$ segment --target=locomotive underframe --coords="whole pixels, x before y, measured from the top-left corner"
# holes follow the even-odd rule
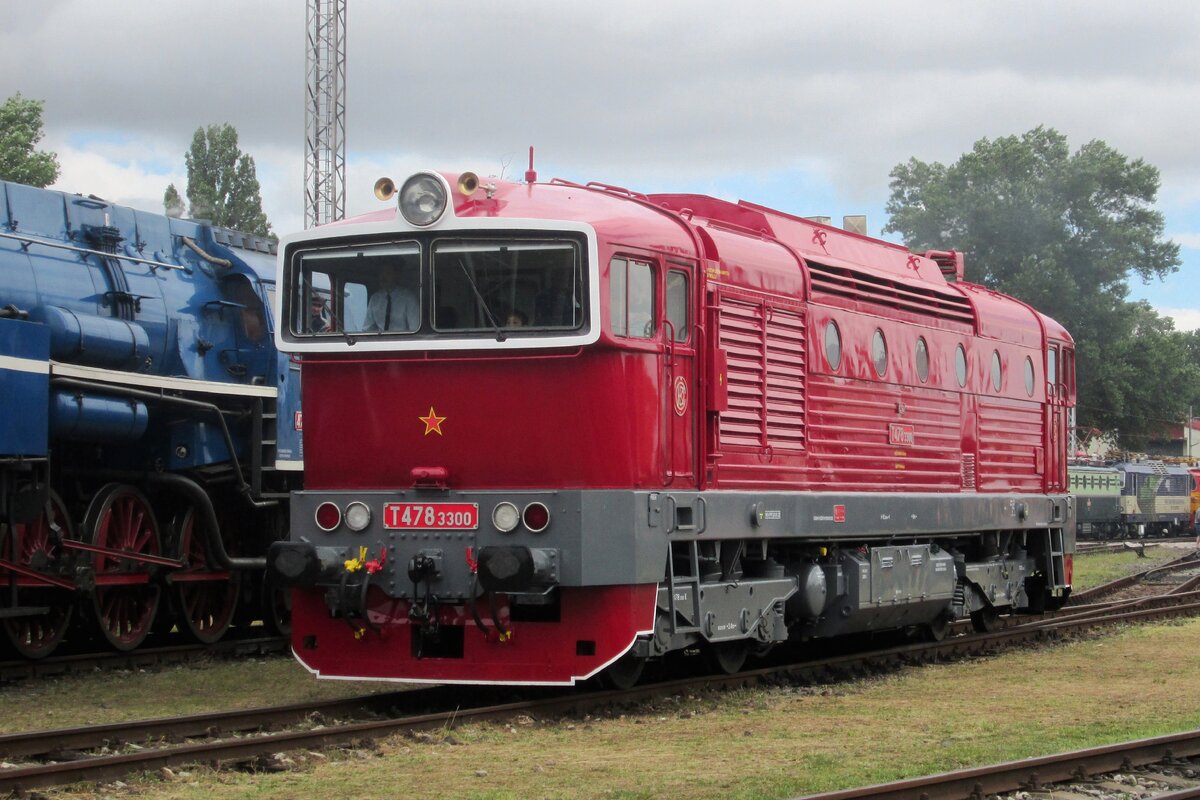
[[[502,643],[526,623],[570,622],[563,597],[581,590],[648,584],[656,587],[653,616],[629,630],[631,654],[647,659],[701,644],[714,648],[761,649],[788,639],[802,640],[884,628],[942,628],[951,619],[1015,609],[1037,609],[1063,601],[1069,585],[1069,553],[1073,552],[1074,506],[1070,495],[865,493],[590,491],[408,491],[384,492],[300,492],[293,495],[291,541],[274,546],[267,562],[277,578],[301,589],[310,610],[318,603],[347,626],[296,628],[297,653],[364,644],[362,658],[371,658],[371,639],[394,628],[412,636],[412,672],[392,670],[422,680],[419,663],[468,658],[459,642],[444,648],[447,627],[475,625]],[[479,526],[472,530],[384,529],[385,503],[477,505]],[[552,521],[543,532],[501,532],[491,523],[493,509],[500,503],[545,503]],[[372,522],[360,533],[341,527],[326,533],[313,524],[318,506],[329,501],[344,508],[353,501],[367,504]],[[345,643],[317,643],[316,629],[348,637]],[[570,673],[550,682],[566,682],[587,676]],[[529,682],[509,676],[492,676],[501,682]],[[381,615],[384,598],[391,600],[391,610]]]

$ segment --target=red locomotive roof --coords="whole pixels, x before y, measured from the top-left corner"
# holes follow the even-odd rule
[[[961,255],[952,252],[916,254],[899,245],[744,201],[734,203],[698,194],[643,194],[598,183],[583,185],[556,179],[548,183],[525,184],[492,178],[480,180],[490,191],[454,196],[454,214],[459,217],[521,218],[584,221],[595,227],[602,240],[719,263],[721,267],[709,277],[719,279],[737,274],[770,291],[805,294],[806,272],[814,272],[814,292],[823,285],[850,284],[862,298],[869,298],[882,286],[897,307],[932,309],[939,317],[971,324],[979,334],[1039,348],[1043,336],[1071,342],[1062,326],[1016,299],[955,278],[956,265],[961,272]],[[397,217],[395,207],[332,224],[387,222]],[[444,172],[448,184],[454,187],[459,176]],[[805,261],[809,270],[801,269],[797,256]]]
[[[661,194],[649,196],[651,201],[680,213],[704,219],[715,225],[740,227],[749,232],[777,239],[806,259],[836,266],[848,266],[894,280],[899,278],[905,282],[925,282],[944,289],[947,283],[938,264],[926,257],[914,254],[900,245],[847,231],[819,222],[795,216],[744,201],[735,204],[702,195]]]

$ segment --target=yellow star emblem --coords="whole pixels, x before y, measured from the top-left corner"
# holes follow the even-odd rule
[[[441,427],[442,422],[445,421],[446,417],[437,415],[433,407],[431,406],[427,416],[417,418],[426,425],[424,434],[437,433],[439,436],[443,434]]]

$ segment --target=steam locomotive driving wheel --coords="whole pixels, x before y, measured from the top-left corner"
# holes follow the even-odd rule
[[[239,586],[228,571],[214,570],[210,563],[208,532],[199,519],[194,507],[189,506],[180,518],[175,528],[177,532],[176,556],[185,562],[186,568],[173,573],[171,577],[179,604],[181,629],[185,629],[196,640],[205,644],[215,643],[226,633],[237,609]]]
[[[133,650],[140,645],[151,628],[160,603],[160,588],[152,579],[149,564],[133,559],[98,553],[92,556],[96,585],[92,593],[92,604],[101,635],[114,648],[121,651]],[[93,499],[85,519],[85,533],[93,546],[140,555],[159,556],[162,550],[158,524],[148,501],[135,487],[114,483],[103,487]]]
[[[33,659],[44,658],[56,649],[66,633],[72,617],[73,597],[61,588],[33,583],[13,575],[5,591],[17,586],[15,606],[45,610],[4,619],[3,629],[8,640],[21,656]],[[30,523],[0,526],[0,557],[24,568],[38,570],[54,562],[59,554],[58,540],[72,536],[69,518],[62,500],[50,491],[45,510]]]

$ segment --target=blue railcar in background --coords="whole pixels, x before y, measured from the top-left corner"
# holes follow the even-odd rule
[[[63,639],[97,634],[118,650],[138,647],[150,632],[177,628],[206,643],[218,640],[233,623],[261,618],[281,628],[288,621],[285,605],[262,583],[265,548],[285,533],[288,493],[299,486],[303,463],[298,367],[274,346],[275,244],[267,239],[111,204],[101,199],[0,182],[0,630],[14,647],[29,658],[49,655]]]

